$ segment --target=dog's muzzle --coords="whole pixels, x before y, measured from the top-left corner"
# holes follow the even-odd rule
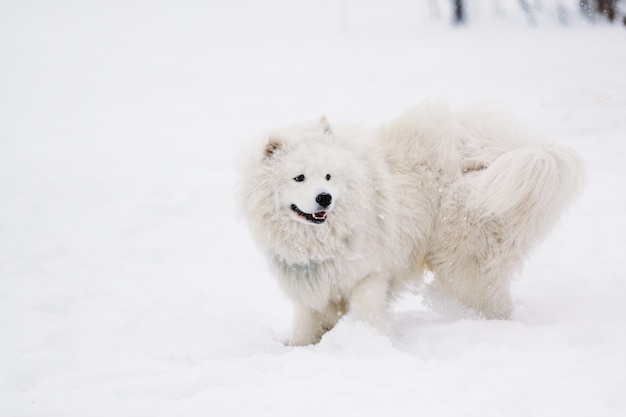
[[[290,208],[299,216],[312,223],[317,224],[321,224],[325,222],[327,217],[327,211],[320,211],[313,213],[307,213],[301,210],[293,203]]]

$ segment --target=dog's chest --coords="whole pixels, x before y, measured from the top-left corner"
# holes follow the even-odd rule
[[[351,274],[341,273],[336,261],[312,262],[304,264],[290,264],[275,258],[271,262],[281,285],[288,295],[294,300],[316,309],[324,308],[329,302],[336,302],[346,297],[353,285]]]

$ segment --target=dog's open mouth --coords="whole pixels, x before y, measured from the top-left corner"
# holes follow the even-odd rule
[[[308,213],[304,212],[298,208],[295,204],[291,204],[291,209],[299,216],[305,219],[310,222],[317,224],[324,223],[327,217],[327,211],[321,211],[313,213]]]

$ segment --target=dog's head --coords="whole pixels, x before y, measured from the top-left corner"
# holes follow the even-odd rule
[[[377,183],[372,178],[373,165],[370,158],[362,149],[362,131],[349,126],[341,126],[332,130],[326,118],[316,121],[277,129],[264,136],[242,162],[241,179],[239,191],[240,202],[253,236],[264,249],[269,250],[277,257],[290,263],[305,263],[333,258],[340,251],[349,252],[356,243],[356,235],[361,236],[369,223],[378,221],[376,205]]]
[[[288,213],[290,217],[300,222],[313,225],[323,225],[332,214],[338,198],[341,194],[341,188],[338,184],[336,174],[340,173],[341,153],[334,144],[333,132],[326,118],[322,118],[319,122],[291,131],[276,132],[270,136],[265,145],[263,165],[269,168],[272,179],[275,206],[277,210]]]

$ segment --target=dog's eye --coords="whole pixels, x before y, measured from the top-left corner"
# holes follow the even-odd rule
[[[331,175],[329,174],[327,174],[325,178],[326,178],[327,182],[328,181],[331,179]]]
[[[301,174],[302,175],[299,175],[293,178],[296,182],[303,182],[305,180],[305,176]]]

